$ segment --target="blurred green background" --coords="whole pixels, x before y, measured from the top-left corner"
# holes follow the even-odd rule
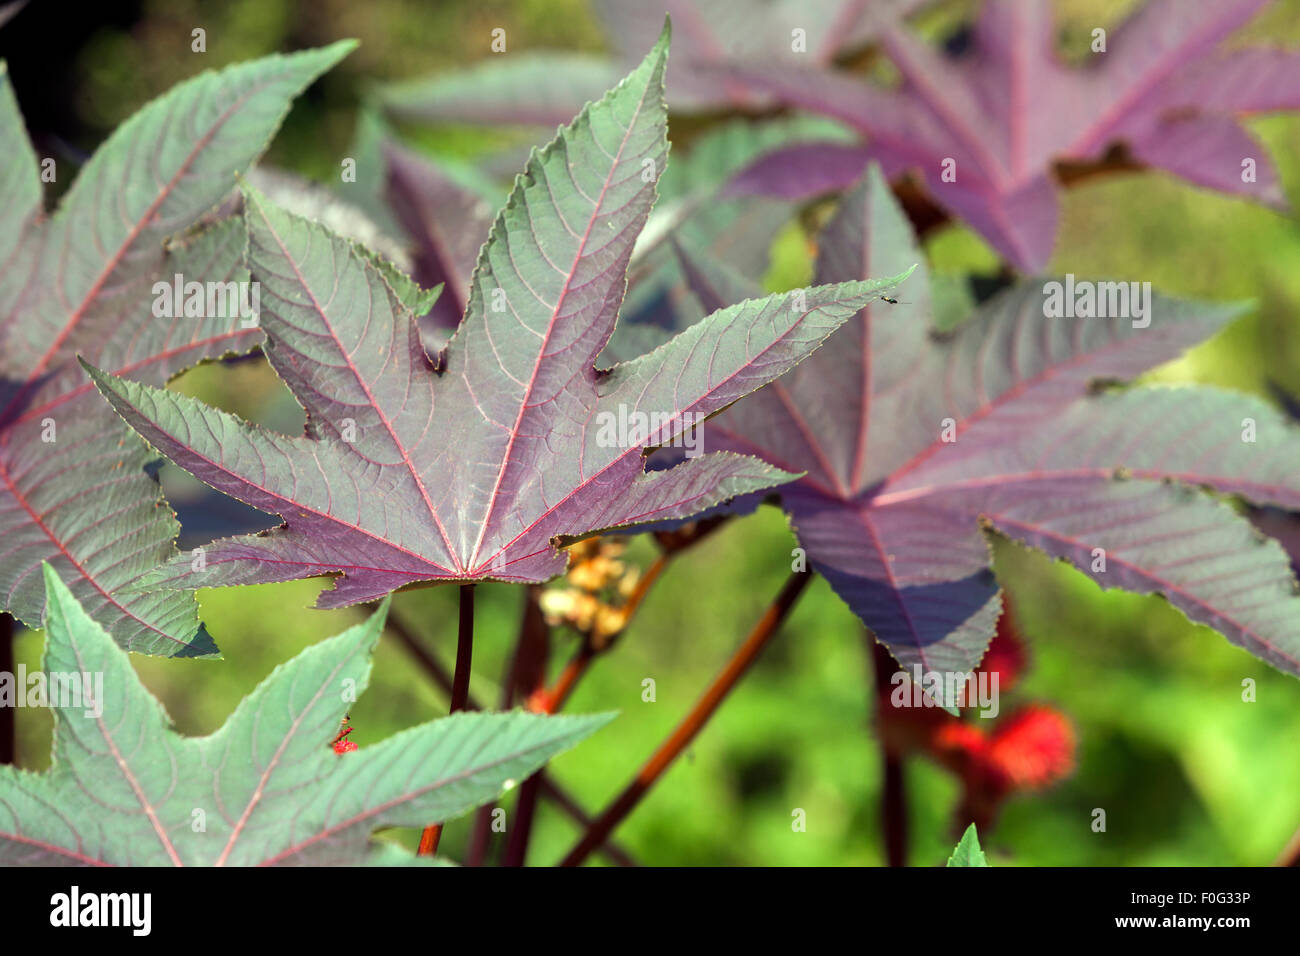
[[[983,842],[995,864],[1259,865],[1274,859],[1300,824],[1300,683],[1265,666],[1159,600],[1100,590],[1079,574],[1010,543],[997,546],[997,573],[1016,601],[1031,651],[1031,673],[1002,708],[1033,698],[1056,705],[1075,722],[1079,764],[1071,778],[1045,793],[1013,801]],[[23,38],[25,12],[0,34],[0,44],[36,142],[73,157],[89,151],[137,107],[199,69],[353,36],[361,47],[298,102],[267,160],[328,182],[353,137],[357,105],[370,83],[454,69],[487,56],[490,29],[506,26],[513,48],[603,49],[604,37],[583,0],[462,0],[438,3],[259,0],[217,3],[157,1],[110,6],[61,34],[57,48]],[[883,859],[878,810],[880,753],[870,728],[870,659],[861,624],[820,580],[812,585],[768,651],[700,737],[616,834],[636,859],[647,864],[880,864]],[[1148,280],[1162,292],[1218,300],[1254,300],[1252,314],[1152,377],[1163,381],[1211,383],[1267,395],[1270,382],[1300,393],[1300,231],[1294,218],[1188,186],[1160,172],[1091,181],[1067,192],[1054,270]],[[622,711],[613,725],[552,764],[554,773],[594,813],[619,791],[722,665],[786,579],[793,540],[783,515],[769,507],[730,525],[672,563],[614,652],[598,660],[566,709]],[[307,611],[323,581],[200,592],[203,614],[226,657],[217,663],[132,659],[184,733],[210,733],[272,667],[356,619],[360,611]],[[395,642],[381,645],[370,690],[352,710],[353,738],[362,746],[445,712],[447,701]],[[297,408],[264,364],[193,371],[177,386],[274,427],[295,431]],[[957,783],[938,768],[916,759],[907,764],[914,865],[938,865],[952,848]],[[503,585],[480,586],[473,693],[493,701],[518,622],[522,592]],[[456,590],[439,588],[399,594],[394,605],[450,667],[455,645]],[[954,226],[930,239],[926,252],[939,273],[995,272],[994,257],[974,234]],[[1300,196],[1300,118],[1281,115],[1252,121],[1251,128],[1270,148],[1290,197]],[[520,133],[444,127],[418,137],[425,148],[464,158],[521,142]],[[542,801],[529,862],[558,861],[578,835],[571,822]],[[1300,47],[1300,2],[1284,2],[1246,27],[1240,38]],[[794,226],[778,240],[768,286],[793,288],[809,271],[808,246]],[[1119,21],[1135,4],[1073,0],[1057,4],[1063,31]],[[19,765],[36,769],[48,765],[49,715],[19,713]],[[942,3],[920,20],[924,29],[939,32],[971,13],[970,3]],[[468,835],[468,818],[449,825],[442,847],[457,858]],[[17,641],[18,660],[37,667],[42,637],[28,632]],[[673,125],[675,159],[707,120]],[[654,557],[651,542],[638,538],[628,556],[644,566]],[[557,631],[554,667],[566,660],[577,641]],[[190,53],[190,29],[207,29],[208,53]],[[193,492],[171,469],[164,484],[179,497]],[[1096,807],[1107,810],[1107,833],[1089,828]],[[1257,701],[1242,702],[1242,679],[1257,680]],[[807,811],[806,833],[790,828],[794,808]],[[657,702],[641,702],[642,681],[657,683]]]

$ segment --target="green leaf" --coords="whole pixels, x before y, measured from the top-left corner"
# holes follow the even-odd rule
[[[990,867],[987,858],[980,846],[975,824],[971,823],[968,827],[947,862],[946,867]]]
[[[404,731],[380,743],[340,756],[329,745],[351,704],[367,686],[371,654],[383,628],[387,604],[359,625],[312,647],[278,668],[242,702],[221,729],[206,738],[185,738],[173,731],[161,704],[143,687],[123,652],[46,563],[46,647],[43,669],[55,717],[52,768],[42,775],[0,766],[0,865],[143,865],[394,864],[400,851],[372,840],[374,831],[388,827],[417,827],[432,819],[450,820],[501,795],[544,763],[607,723],[614,716],[548,717],[526,713],[461,713]]]

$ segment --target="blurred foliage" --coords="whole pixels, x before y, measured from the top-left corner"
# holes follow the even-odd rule
[[[1157,598],[1102,591],[1084,576],[1009,542],[996,543],[997,572],[1015,599],[1032,657],[1030,671],[1003,708],[1025,698],[1052,702],[1075,720],[1080,744],[1077,772],[1047,794],[1013,802],[981,841],[995,864],[1220,865],[1269,863],[1300,824],[1300,683],[1268,668]],[[663,864],[881,864],[878,810],[880,753],[870,729],[869,650],[862,626],[822,581],[815,582],[758,664],[703,733],[616,834],[638,861]],[[581,0],[459,0],[441,3],[148,0],[128,26],[99,26],[71,53],[79,126],[44,130],[84,151],[144,102],[199,69],[354,35],[362,47],[297,103],[268,160],[322,179],[334,177],[352,136],[356,106],[371,82],[455,68],[488,55],[490,29],[505,26],[512,48],[602,49],[603,36]],[[1220,300],[1254,299],[1255,310],[1206,344],[1150,376],[1161,381],[1210,383],[1265,394],[1270,381],[1300,393],[1300,231],[1294,218],[1188,186],[1161,173],[1141,173],[1091,181],[1067,192],[1054,270],[1151,281],[1162,292]],[[727,659],[786,578],[793,539],[783,515],[769,507],[731,524],[672,562],[614,651],[597,660],[567,706],[572,711],[622,710],[611,726],[553,764],[554,774],[594,813],[619,791]],[[226,656],[220,663],[134,659],[141,675],[185,733],[208,734],[273,667],[358,617],[360,610],[307,611],[321,581],[200,592],[203,614]],[[444,712],[448,701],[394,641],[380,646],[371,687],[351,713],[360,746]],[[261,361],[196,369],[176,386],[290,434],[301,427],[301,411]],[[915,760],[907,766],[914,865],[942,865],[960,834],[951,827],[958,786],[940,770]],[[517,588],[484,584],[479,592],[473,694],[492,703],[516,632],[523,595]],[[450,667],[455,642],[456,590],[433,588],[398,594],[394,606]],[[930,238],[926,251],[940,276],[996,272],[996,259],[970,231],[955,225]],[[766,283],[773,290],[806,283],[814,250],[804,218],[777,237]],[[1300,197],[1300,117],[1260,117],[1251,126],[1277,159],[1288,194]],[[424,147],[466,158],[520,144],[517,133],[441,128],[417,136]],[[1063,0],[1063,37],[1118,22],[1135,4],[1117,0]],[[1286,0],[1241,31],[1255,42],[1300,45],[1300,0]],[[530,862],[556,861],[578,836],[569,820],[542,801]],[[49,714],[20,711],[20,765],[36,768],[48,764]],[[934,36],[952,30],[973,5],[941,2],[921,23]],[[167,466],[163,483],[178,501],[194,496],[196,484]],[[673,123],[675,160],[708,122]],[[468,839],[469,820],[450,824],[442,845],[455,857]],[[41,635],[25,633],[16,643],[19,661],[38,664]],[[556,631],[553,674],[576,648],[576,637]],[[655,548],[639,537],[627,559],[648,566]],[[190,53],[190,29],[207,29],[208,54]],[[1106,833],[1091,831],[1094,808],[1107,811]],[[657,700],[642,703],[642,679],[656,680]],[[1242,681],[1257,681],[1257,701],[1242,702]],[[806,833],[790,827],[795,808],[807,812]]]

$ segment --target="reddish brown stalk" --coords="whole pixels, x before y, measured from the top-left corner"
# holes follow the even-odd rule
[[[658,555],[639,580],[624,606],[625,622],[630,622],[652,587],[664,571],[672,554],[666,552]]]
[[[620,795],[596,820],[560,865],[573,866],[581,864],[587,857],[635,807],[646,793],[702,729],[779,628],[813,576],[808,570],[793,573],[755,627],[685,718],[652,756]]]
[[[515,809],[515,819],[509,833],[503,864],[507,867],[521,867],[525,865],[540,790],[541,778],[540,772],[529,776],[521,786]]]
[[[534,686],[544,678],[545,659],[549,650],[549,633],[540,604],[541,587],[534,585],[523,588],[524,598],[519,630],[514,653],[510,656],[506,673],[503,678],[499,701],[501,711],[509,710],[515,701],[520,686]],[[477,812],[466,856],[466,866],[481,866],[486,859],[492,842],[492,825],[496,803],[488,803]]]
[[[597,653],[589,641],[584,640],[580,648],[551,687],[534,695],[528,702],[528,708],[538,713],[554,714],[564,705],[577,682],[585,672]]]
[[[594,824],[594,819],[583,810],[570,795],[558,788],[547,775],[543,774],[540,781],[540,793],[551,801],[554,805],[572,818],[583,832]],[[639,864],[612,838],[607,838],[599,850],[613,862],[623,867],[634,867]]]
[[[466,584],[459,587],[459,618],[457,654],[451,695],[450,712],[454,713],[465,709],[469,696],[473,643],[474,605],[475,584]]]
[[[386,632],[397,638],[432,679],[445,691],[450,693],[454,677],[427,649],[423,643],[402,619],[394,613],[390,613],[386,623]],[[584,829],[591,824],[591,818],[571,795],[556,783],[543,770],[540,793]],[[611,840],[600,849],[614,862],[624,866],[633,866],[637,865],[627,852]],[[482,710],[471,694],[467,699],[465,710]]]
[[[530,697],[543,687],[546,677],[546,667],[550,654],[550,631],[540,607],[540,588],[530,588],[524,622],[521,632],[519,652],[511,683],[521,697]],[[513,823],[510,827],[503,865],[513,867],[525,864],[543,771],[538,771],[527,778],[521,786],[515,806]]]
[[[475,584],[460,585],[459,592],[459,620],[457,654],[451,691],[450,714],[466,709],[469,698],[469,685],[472,662]],[[418,855],[431,855],[436,853],[443,825],[439,823],[427,827],[422,833],[418,850]]]
[[[568,700],[580,678],[585,674],[592,660],[612,646],[618,635],[602,646],[597,647],[591,636],[586,635],[576,655],[569,662],[553,686],[548,689],[539,688],[528,697],[528,706],[534,711],[549,714],[557,713]],[[527,779],[521,788],[515,812],[516,818],[507,846],[504,866],[521,866],[525,865],[542,777],[538,773]],[[644,600],[650,589],[661,575],[671,558],[672,551],[662,551],[639,580],[623,606],[622,629],[626,628]],[[709,529],[672,549],[678,551],[708,533]]]
[[[892,751],[880,734],[881,738],[882,768],[881,814],[887,863],[891,867],[905,867],[907,858],[907,808],[903,759],[901,755]],[[888,707],[892,688],[891,677],[899,668],[887,649],[867,633],[864,639],[869,643],[873,655],[875,695],[878,715]]]
[[[1300,830],[1297,830],[1286,847],[1279,856],[1274,865],[1284,867],[1300,867]]]

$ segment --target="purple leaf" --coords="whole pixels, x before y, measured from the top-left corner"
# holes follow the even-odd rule
[[[380,92],[383,108],[396,118],[424,121],[554,126],[566,122],[586,101],[596,98],[638,60],[641,51],[654,42],[667,12],[678,26],[670,100],[675,113],[764,106],[769,97],[750,83],[714,72],[719,65],[744,62],[829,64],[839,54],[868,45],[882,30],[920,5],[920,0],[792,0],[669,0],[660,6],[635,0],[600,0],[595,9],[618,56],[614,59],[569,51],[507,51],[465,70],[391,84]]]
[[[491,208],[484,198],[460,185],[433,162],[394,143],[385,144],[384,152],[387,171],[386,195],[398,221],[414,244],[413,278],[426,289],[441,284],[444,290],[428,314],[420,319],[422,339],[430,355],[441,350],[458,325],[468,303],[470,282],[479,251],[491,225]]]
[[[773,196],[790,200],[803,200],[827,193],[841,191],[860,179],[870,157],[870,151],[861,146],[817,141],[774,150],[748,166],[728,183],[723,194],[732,196],[741,195]]]
[[[1269,161],[1264,147],[1232,118],[1227,116],[1197,116],[1179,120],[1169,120],[1130,140],[1130,151],[1139,161],[1164,169],[1197,185],[1254,199],[1284,212],[1288,206],[1275,170]],[[1243,182],[1241,164],[1243,157],[1255,157],[1255,180]]]
[[[714,309],[700,311],[685,288],[685,280],[670,244],[679,241],[749,275],[767,271],[772,240],[794,211],[790,203],[765,197],[719,197],[719,190],[732,174],[772,145],[807,136],[811,130],[824,130],[826,135],[845,132],[816,117],[759,124],[737,121],[719,126],[693,141],[689,150],[673,152],[673,159],[659,185],[659,201],[635,247],[629,275],[629,289],[617,330],[601,357],[601,363],[632,358],[663,343],[673,333],[686,328]]]
[[[342,574],[318,604],[333,607],[365,601],[419,581],[546,580],[565,568],[556,542],[622,526],[690,516],[728,499],[793,478],[756,458],[712,453],[647,473],[642,454],[652,447],[690,442],[690,427],[791,369],[864,305],[898,281],[854,281],[746,302],[714,313],[651,353],[602,371],[594,363],[614,329],[634,242],[649,214],[667,148],[662,79],[667,50],[667,31],[644,63],[533,158],[492,228],[471,282],[467,312],[437,371],[422,348],[408,307],[367,255],[321,228],[247,195],[250,274],[261,283],[267,358],[308,412],[306,436],[279,436],[174,393],[90,372],[112,405],[154,448],[217,489],[285,520],[272,532],[214,542],[198,570],[190,560],[169,562],[147,584],[184,589]]]
[[[0,555],[0,605],[31,626],[39,626],[45,598],[40,565],[48,560],[95,618],[128,650],[149,654],[202,656],[216,654],[216,647],[198,622],[196,602],[188,595],[123,593],[123,588],[175,553],[176,519],[143,469],[151,456],[103,405],[73,358],[79,355],[130,380],[158,384],[202,360],[256,347],[262,333],[243,323],[234,308],[201,315],[156,316],[154,282],[192,281],[222,283],[243,281],[244,230],[237,220],[185,232],[233,190],[236,175],[259,156],[297,93],[351,49],[349,42],[319,50],[264,59],[198,75],[146,106],[120,127],[86,164],[52,216],[44,216],[37,158],[26,138],[6,73],[0,67],[0,136],[7,148],[0,180]]]
[[[1123,143],[1134,158],[1198,184],[1284,208],[1280,184],[1264,149],[1239,124],[1257,112],[1300,107],[1300,62],[1293,54],[1267,50],[1215,52],[1221,41],[1262,7],[1267,0],[1153,0],[1108,38],[1106,51],[1092,50],[1095,66],[1075,69],[1059,62],[1054,49],[1054,26],[1048,3],[987,0],[975,31],[973,49],[960,57],[946,55],[895,24],[884,25],[879,42],[902,75],[902,87],[891,91],[821,68],[713,67],[715,80],[734,79],[773,94],[781,101],[845,121],[863,132],[867,152],[891,177],[913,172],[937,202],[983,235],[1001,256],[1023,271],[1041,270],[1051,256],[1058,218],[1054,164],[1097,161],[1114,145]],[[832,153],[827,171],[795,148],[762,160],[741,175],[732,189],[785,196],[816,194],[846,177],[856,154],[841,147]],[[1254,161],[1254,178],[1243,182],[1243,161]]]
[[[1001,609],[984,532],[993,529],[1073,564],[1103,586],[1163,594],[1186,614],[1283,670],[1300,674],[1300,597],[1284,551],[1228,506],[1198,489],[1241,497],[1254,504],[1300,510],[1300,427],[1259,399],[1211,389],[1140,388],[1097,393],[1096,384],[1131,378],[1213,333],[1240,310],[1153,297],[1144,317],[1074,318],[1047,314],[1048,284],[1026,283],[998,295],[952,334],[931,333],[925,272],[919,268],[896,304],[873,302],[825,350],[719,417],[712,430],[731,447],[806,476],[779,491],[801,543],[816,568],[903,664],[963,672],[979,663]],[[917,256],[908,228],[878,168],[849,193],[821,237],[817,282],[889,270]],[[738,294],[735,278],[692,255],[692,288],[713,303]]]

